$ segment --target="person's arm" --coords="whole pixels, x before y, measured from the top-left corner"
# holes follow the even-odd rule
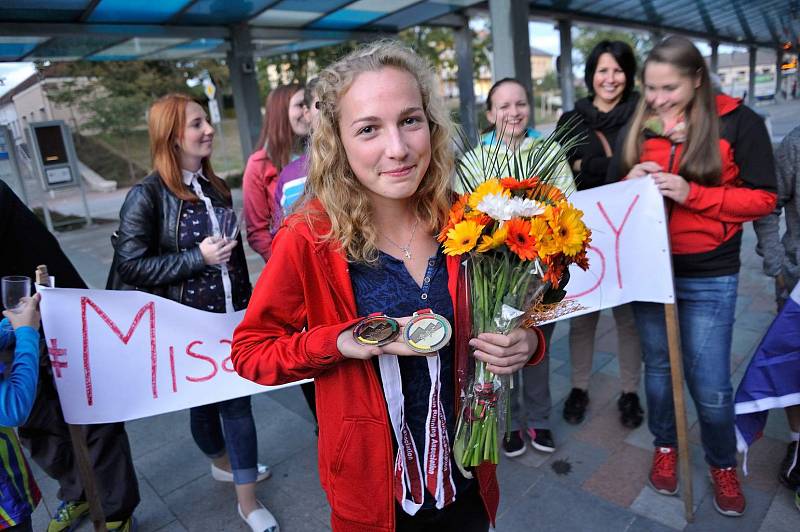
[[[39,335],[40,317],[38,307],[41,295],[37,294],[32,297],[24,297],[22,308],[17,312],[4,311],[3,315],[7,317],[0,324],[0,330],[8,331],[12,326],[16,344],[11,372],[8,378],[4,378],[0,374],[0,426],[15,427],[21,425],[27,420],[34,402],[39,369]]]
[[[266,262],[270,257],[273,237],[270,230],[273,220],[272,210],[273,206],[273,199],[267,184],[277,176],[277,170],[269,159],[258,160],[252,155],[247,164],[243,178],[243,211],[247,232],[247,240],[252,249],[259,253]]]
[[[21,425],[27,420],[34,402],[39,368],[38,357],[39,335],[37,330],[29,326],[25,326],[15,329],[16,347],[10,376],[6,379],[0,378],[0,425],[7,427],[15,427]]]
[[[160,218],[157,214],[159,210],[153,201],[160,201],[149,194],[143,185],[136,185],[128,194],[120,212],[120,225],[116,251],[119,259],[117,271],[122,279],[128,284],[139,287],[149,287],[174,283],[193,277],[202,271],[206,265],[203,255],[199,246],[183,252],[161,253],[159,249],[158,237]]]
[[[757,238],[756,252],[763,258],[763,271],[767,276],[775,277],[781,273],[783,262],[786,256],[786,251],[780,238],[780,226],[779,219],[784,206],[791,200],[794,189],[796,174],[800,169],[800,161],[798,157],[797,143],[798,135],[788,135],[782,142],[775,153],[777,188],[777,205],[775,210],[762,218],[753,221],[753,225]]]
[[[741,186],[727,186],[707,187],[690,182],[689,194],[683,205],[690,210],[721,221],[739,223],[755,220],[772,212],[777,204],[775,170],[771,144],[766,127],[762,119],[751,110],[742,106],[737,111],[741,113],[735,124],[736,133],[732,147],[734,155],[734,161],[739,169],[739,179]]]
[[[306,299],[316,295],[305,293],[304,278],[308,273],[304,265],[317,260],[313,251],[291,226],[284,226],[276,236],[274,246],[275,252],[263,271],[256,285],[243,320],[234,332],[231,359],[237,373],[247,379],[263,385],[277,385],[313,377],[346,359],[337,348],[338,335],[359,321],[355,319],[336,324],[312,327],[306,330],[307,305],[315,305]]]

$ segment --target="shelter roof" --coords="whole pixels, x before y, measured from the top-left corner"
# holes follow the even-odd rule
[[[678,33],[693,37],[727,43],[770,47],[774,49],[786,43],[797,48],[800,26],[800,0],[533,0],[529,2],[532,15],[550,18],[563,18],[575,21],[601,24],[618,25],[665,33]]]
[[[481,2],[470,0],[160,0],[156,2],[137,0],[4,0],[0,5],[0,23],[3,27],[0,43],[0,61],[61,60],[89,59],[94,60],[176,59],[190,57],[222,57],[229,49],[229,35],[243,24],[250,26],[255,55],[270,55],[320,47],[352,39],[369,39],[388,34],[447,15]]]
[[[271,55],[331,45],[350,39],[370,39],[424,23],[463,24],[463,18],[455,15],[467,8],[485,9],[488,2],[470,0],[159,0],[3,0],[0,4],[0,61],[61,60],[87,59],[92,60],[176,59],[195,57],[222,57],[229,51],[231,34],[246,26],[250,29],[255,55]],[[800,0],[531,0],[531,16],[569,19],[573,21],[625,26],[644,30],[680,33],[703,39],[776,48],[787,42],[796,46],[800,32]]]

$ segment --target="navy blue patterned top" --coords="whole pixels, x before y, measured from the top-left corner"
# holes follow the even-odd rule
[[[361,263],[351,263],[349,270],[359,316],[364,316],[378,312],[394,317],[410,316],[417,310],[428,308],[443,316],[452,324],[454,317],[452,301],[448,289],[448,274],[445,264],[445,258],[440,248],[436,256],[429,259],[422,287],[418,285],[407,270],[403,261],[381,252],[376,267]],[[428,366],[424,356],[398,357],[404,397],[404,409],[407,422],[421,460],[425,449],[425,428],[430,390],[430,380]],[[452,342],[439,351],[441,362],[441,402],[446,416],[448,437],[452,447],[455,440],[455,383]],[[462,477],[451,457],[451,468],[457,493],[466,488],[471,481]],[[426,489],[423,509],[435,508],[435,501]],[[378,358],[372,359],[379,376]],[[397,445],[392,432],[395,449]]]
[[[186,280],[180,303],[203,311],[225,313],[225,296],[220,268],[207,266],[201,273]],[[184,201],[182,205],[178,222],[178,247],[181,252],[193,249],[211,233],[210,226],[211,224],[205,203],[201,201],[193,202]],[[249,281],[246,265],[241,263],[235,252],[227,265],[232,289],[234,310],[240,310],[246,308],[249,298]],[[216,209],[217,198],[208,193]]]

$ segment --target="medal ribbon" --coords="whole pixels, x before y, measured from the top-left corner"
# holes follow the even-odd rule
[[[212,225],[213,234],[221,234],[220,225],[210,199],[203,192],[198,179],[198,174],[193,174],[191,184],[196,195],[204,202]],[[232,289],[227,264],[224,263],[220,265],[222,281],[225,298],[226,313],[230,313],[235,312],[232,301]]]
[[[385,354],[379,357],[379,364],[384,392],[391,422],[398,445],[398,450],[395,464],[394,493],[396,499],[406,513],[414,516],[424,501],[423,489],[426,488],[435,498],[436,508],[440,509],[455,500],[455,489],[450,464],[450,448],[446,428],[446,420],[440,400],[440,359],[438,354],[426,357],[431,385],[426,423],[425,448],[425,479],[423,484],[422,470],[417,450],[404,416],[404,397],[402,391],[401,376],[397,356]],[[406,499],[406,493],[410,493],[411,499]]]

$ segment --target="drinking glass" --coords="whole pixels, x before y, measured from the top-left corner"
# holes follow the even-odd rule
[[[5,309],[17,313],[21,311],[22,304],[21,303],[22,298],[30,296],[31,286],[31,278],[24,276],[5,276],[0,280],[2,293],[2,302]]]
[[[233,208],[224,208],[216,210],[222,238],[228,241],[235,240],[238,236],[240,231],[241,225],[240,221],[241,217]]]
[[[209,235],[218,238],[222,238],[226,243],[236,239],[240,232],[242,216],[240,211],[238,214],[234,209],[225,207],[215,207],[214,210],[218,225],[218,231],[213,230],[213,223],[209,220]],[[221,264],[213,266],[221,269]]]

